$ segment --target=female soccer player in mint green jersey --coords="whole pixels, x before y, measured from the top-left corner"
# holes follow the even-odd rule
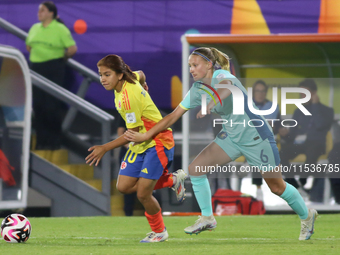
[[[247,104],[244,104],[244,114],[233,114],[237,109],[233,109],[233,105],[243,94],[244,102],[248,101],[247,91],[238,79],[229,72],[229,57],[215,48],[197,48],[189,57],[190,72],[195,82],[179,106],[147,132],[143,134],[128,130],[125,134],[126,139],[135,142],[141,142],[150,139],[173,124],[187,111],[200,105],[202,96],[206,96],[208,104],[206,108],[207,113],[215,112],[229,122],[222,125],[222,130],[217,136],[193,161],[189,166],[189,172],[195,196],[200,207],[202,215],[195,224],[184,229],[187,234],[198,233],[216,228],[217,223],[213,215],[211,200],[211,192],[206,172],[197,171],[197,168],[206,169],[213,165],[224,165],[244,155],[251,168],[259,168],[264,179],[272,192],[285,200],[288,204],[299,216],[301,220],[301,229],[299,240],[308,240],[314,232],[314,224],[317,214],[316,210],[307,208],[303,199],[297,190],[291,185],[285,182],[282,178],[279,154],[271,128],[263,116],[252,113]],[[200,111],[197,115],[197,119],[206,116]],[[207,88],[217,91],[212,95],[208,92]]]

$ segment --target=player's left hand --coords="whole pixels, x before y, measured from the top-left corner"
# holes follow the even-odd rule
[[[139,143],[143,142],[147,140],[146,137],[145,133],[142,133],[144,134],[131,130],[127,130],[124,134],[124,138],[129,141],[136,142],[134,143]]]
[[[197,119],[205,117],[205,113],[204,115],[201,110],[197,113],[197,116],[196,114]],[[215,105],[210,106],[212,105],[208,104],[207,109],[207,114],[211,114],[211,111],[214,106]]]
[[[205,114],[203,114],[201,110],[197,113],[196,117],[197,119],[202,118],[206,117],[205,116]]]

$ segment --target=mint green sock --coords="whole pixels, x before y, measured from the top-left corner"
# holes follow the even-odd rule
[[[282,195],[280,197],[285,200],[288,204],[294,211],[296,213],[299,215],[300,219],[304,220],[305,219],[308,217],[308,209],[303,199],[297,189],[288,183],[286,181],[286,188]]]
[[[206,175],[202,176],[198,176],[200,177],[194,176],[190,176],[191,181],[195,196],[202,213],[203,216],[209,216],[213,214],[212,208],[211,197],[211,191],[210,187],[209,182]]]

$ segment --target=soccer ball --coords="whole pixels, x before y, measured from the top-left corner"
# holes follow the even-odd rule
[[[31,225],[29,221],[24,215],[18,214],[10,214],[2,221],[1,226],[1,235],[4,239],[6,242],[13,243],[17,243],[26,242],[28,239],[30,235],[31,231]]]

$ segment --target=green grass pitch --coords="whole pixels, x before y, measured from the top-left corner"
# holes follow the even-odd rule
[[[299,254],[318,255],[340,254],[340,214],[325,214],[319,216],[316,222],[314,235],[310,241],[299,241],[300,223],[298,216],[294,215],[235,216],[226,216],[216,217],[218,224],[216,230],[211,232],[207,231],[191,236],[184,233],[183,229],[194,223],[197,217],[163,217],[169,234],[169,240],[162,243],[141,244],[139,242],[150,230],[145,217],[83,217],[61,218],[29,218],[32,225],[32,232],[29,240],[23,244],[13,244],[7,243],[2,239],[0,243],[0,253],[8,255],[21,254],[47,255],[60,254],[64,255],[69,254],[149,254],[171,254],[175,255],[186,254],[259,254],[263,255],[274,254]]]

